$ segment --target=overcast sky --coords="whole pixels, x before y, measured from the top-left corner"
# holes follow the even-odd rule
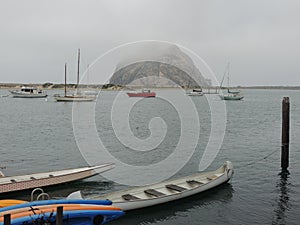
[[[300,12],[300,1],[296,0],[202,0],[68,0],[53,0],[49,1],[33,0],[20,1],[12,0],[1,0],[0,5],[0,82],[35,83],[53,82],[62,84],[64,63],[67,62],[69,66],[68,81],[73,83],[76,78],[75,70],[76,66],[77,49],[80,48],[82,53],[82,67],[85,67],[101,55],[113,48],[126,43],[143,40],[159,40],[173,42],[192,50],[205,60],[221,81],[226,64],[230,62],[231,84],[236,85],[300,85]],[[103,73],[103,82],[109,77]]]

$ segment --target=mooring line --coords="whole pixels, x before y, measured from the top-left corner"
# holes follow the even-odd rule
[[[273,151],[267,155],[256,161],[253,161],[245,164],[241,166],[235,167],[238,169],[241,167],[247,167],[255,164],[264,160],[268,158],[276,152],[278,152],[278,149],[277,149]]]

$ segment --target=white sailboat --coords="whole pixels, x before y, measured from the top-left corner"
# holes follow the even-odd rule
[[[227,93],[221,94],[219,95],[222,101],[223,100],[242,100],[244,97],[239,90],[230,90],[229,87],[229,62],[226,67],[224,75],[220,86],[220,90],[221,90],[224,79],[226,75],[226,71],[227,73],[227,78],[228,82],[227,87]]]
[[[77,80],[77,90],[75,94],[69,95],[67,93],[66,86],[67,86],[66,82],[67,78],[67,66],[65,63],[65,84],[64,95],[62,96],[59,95],[55,96],[55,100],[59,102],[88,102],[93,101],[97,98],[96,97],[95,95],[85,95],[79,92],[79,74],[80,56],[80,49],[78,49],[78,63]]]

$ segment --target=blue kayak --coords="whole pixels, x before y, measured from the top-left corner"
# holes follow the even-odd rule
[[[124,212],[120,210],[78,210],[74,211],[63,211],[63,225],[100,225],[105,224],[120,217],[124,215]],[[39,224],[56,225],[56,212],[50,212],[52,213],[37,214],[30,216],[26,216],[19,218],[14,219],[11,221],[11,225],[34,225]],[[5,224],[2,221],[0,224],[1,225]]]
[[[40,206],[46,205],[61,204],[83,204],[102,205],[110,205],[113,203],[109,200],[93,200],[75,199],[60,199],[56,200],[47,200],[35,201],[22,204],[12,205],[14,206],[5,207],[0,209],[0,212],[2,212],[15,209],[27,207]]]

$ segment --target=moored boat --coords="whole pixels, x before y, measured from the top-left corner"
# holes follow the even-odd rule
[[[0,193],[3,193],[23,190],[30,189],[47,186],[60,184],[82,179],[93,176],[111,169],[114,168],[114,164],[110,163],[102,164],[97,166],[77,168],[75,169],[71,169],[49,172],[32,174],[26,175],[10,176],[6,177],[1,171],[0,175]]]
[[[226,70],[227,72],[227,78],[228,82],[227,87],[227,93],[225,94],[221,94],[218,96],[222,99],[220,100],[242,100],[244,97],[239,90],[230,90],[229,87],[229,68],[230,64],[228,63],[226,67],[224,75],[222,81],[220,85],[220,90],[221,90],[224,79],[226,75]]]
[[[57,96],[55,96],[55,100],[58,102],[89,102],[94,101],[96,100],[96,96],[90,95],[75,95],[77,94],[73,95]]]
[[[43,98],[47,97],[47,93],[45,91],[39,90],[35,87],[30,87],[22,86],[20,90],[10,90],[11,96],[15,98]]]
[[[83,94],[79,92],[79,74],[80,56],[80,49],[78,49],[78,61],[77,80],[77,93],[70,95],[67,94],[67,87],[66,89],[67,83],[67,66],[65,63],[65,82],[64,95],[55,95],[54,97],[57,102],[88,102],[95,101],[97,96],[95,95],[93,95]]]
[[[202,90],[203,89],[193,89],[192,91],[187,93],[188,96],[203,96],[204,94]]]
[[[219,95],[222,101],[223,100],[242,100],[244,97],[241,93],[240,91],[233,91],[228,89],[226,94]]]
[[[112,201],[114,205],[120,208],[125,211],[137,209],[156,205],[180,199],[194,195],[213,188],[229,181],[233,174],[233,167],[232,162],[226,161],[224,165],[218,169],[214,171],[206,172],[201,172],[185,177],[177,179],[167,181],[147,186],[133,188],[103,195],[94,197],[91,199],[108,199]]]
[[[147,89],[143,89],[139,92],[135,91],[136,92],[127,92],[127,95],[130,97],[141,97],[145,98],[150,97],[156,97],[156,93],[151,91],[152,90]]]

